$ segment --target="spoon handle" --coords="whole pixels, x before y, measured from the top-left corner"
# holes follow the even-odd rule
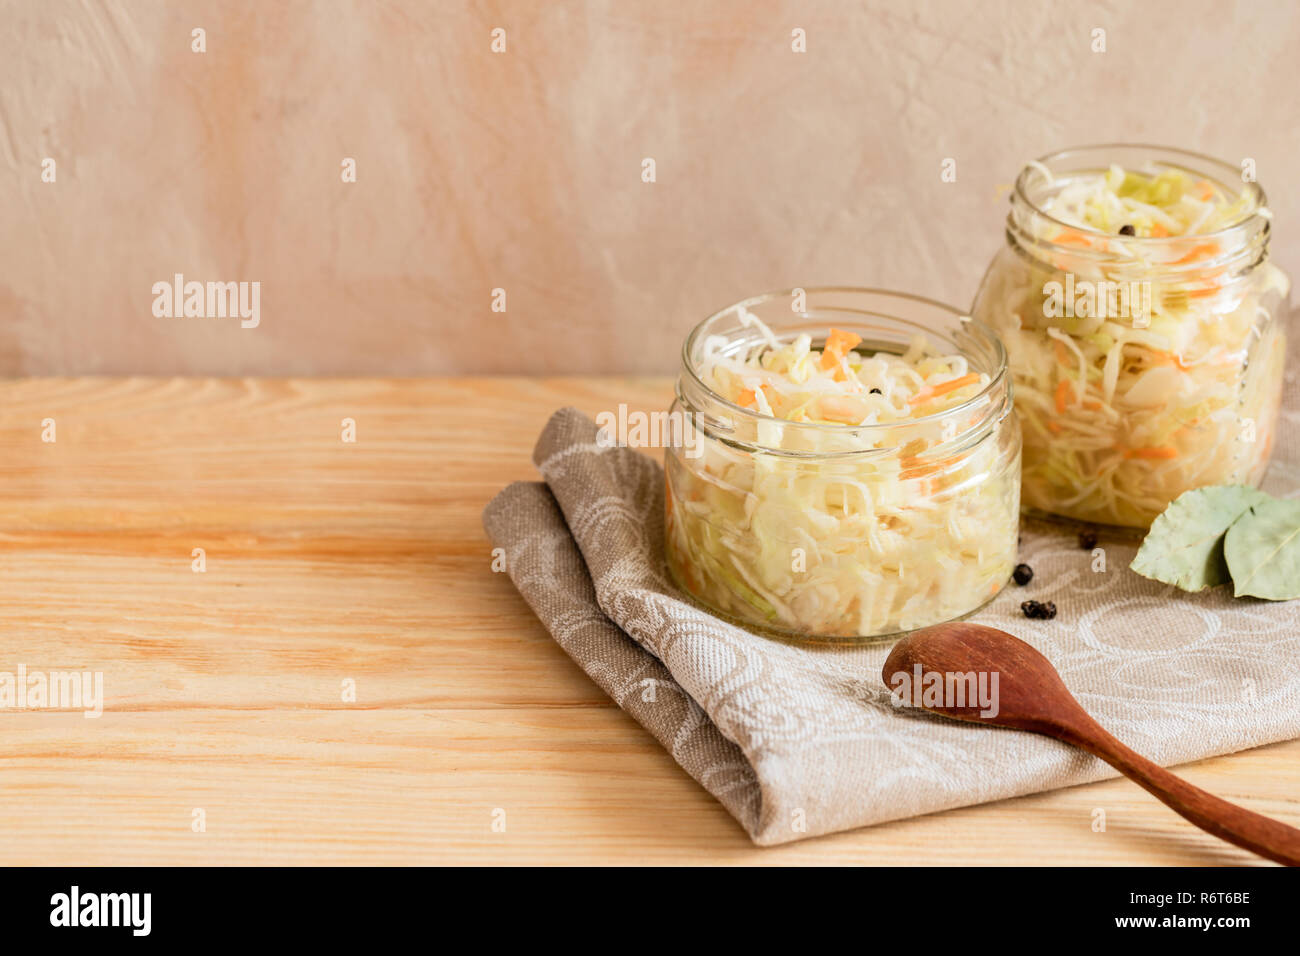
[[[1291,866],[1300,866],[1300,830],[1220,798],[1186,781],[1132,750],[1089,718],[1087,727],[1067,730],[1065,739],[1103,760],[1198,827],[1222,839],[1279,863]]]

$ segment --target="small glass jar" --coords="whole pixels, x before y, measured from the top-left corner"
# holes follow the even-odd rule
[[[1183,491],[1210,484],[1259,484],[1269,461],[1281,398],[1289,278],[1267,260],[1270,227],[1265,195],[1256,183],[1243,184],[1239,168],[1191,153],[1151,146],[1100,146],[1058,152],[1026,167],[1014,185],[1004,247],[989,265],[971,314],[995,330],[1006,346],[1024,435],[1023,499],[1029,512],[1100,524],[1144,529]],[[1164,238],[1127,236],[1117,222],[1109,233],[1059,221],[1043,209],[1043,202],[1070,184],[1105,174],[1112,165],[1147,174],[1175,170],[1241,201],[1241,213],[1220,230]]]
[[[1018,544],[1020,443],[1004,349],[990,329],[937,302],[903,294],[854,288],[820,288],[774,293],[745,300],[715,314],[694,329],[685,342],[673,410],[686,418],[689,439],[666,451],[666,552],[668,566],[678,586],[722,615],[775,632],[826,641],[878,637],[949,620],[977,609],[1001,590],[1013,569]],[[885,424],[849,425],[781,420],[729,402],[705,383],[702,364],[706,339],[725,354],[745,355],[766,341],[750,317],[761,319],[783,345],[806,332],[820,348],[830,327],[861,336],[857,352],[903,354],[919,333],[941,352],[964,356],[971,371],[987,374],[989,383],[974,397],[940,413]]]

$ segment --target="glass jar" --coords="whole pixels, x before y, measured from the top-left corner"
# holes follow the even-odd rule
[[[690,439],[666,450],[666,552],[668,566],[678,586],[722,615],[769,630],[823,641],[877,637],[950,620],[980,607],[1001,590],[1013,569],[1018,544],[1020,443],[1004,349],[990,329],[939,303],[908,295],[867,289],[820,288],[768,294],[745,300],[716,313],[694,329],[685,342],[673,410],[687,419]],[[707,384],[702,364],[706,340],[723,354],[746,355],[767,341],[751,317],[762,320],[782,346],[806,332],[820,348],[830,327],[862,337],[857,352],[902,354],[922,334],[939,352],[964,356],[970,370],[988,375],[988,383],[973,397],[940,413],[885,424],[861,425],[786,421],[731,403]]]
[[[1181,492],[1204,485],[1260,483],[1272,448],[1282,392],[1288,277],[1266,260],[1270,230],[1265,194],[1256,183],[1244,183],[1239,168],[1188,152],[1149,146],[1099,146],[1059,152],[1027,166],[1014,185],[1004,247],[993,259],[974,302],[972,315],[996,330],[1007,350],[1024,438],[1023,499],[1028,510],[1093,523],[1145,529]],[[1130,237],[1117,222],[1109,232],[1068,223],[1044,211],[1043,202],[1071,184],[1104,175],[1112,165],[1150,175],[1172,170],[1194,179],[1206,200],[1216,189],[1238,201],[1238,213],[1216,231],[1166,237]]]

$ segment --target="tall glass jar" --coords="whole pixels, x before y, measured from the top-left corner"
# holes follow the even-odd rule
[[[1267,260],[1270,227],[1265,195],[1239,168],[1191,153],[1151,146],[1099,146],[1059,152],[1026,166],[1014,186],[1004,245],[987,271],[971,312],[997,332],[1007,348],[1024,435],[1023,498],[1029,510],[1093,523],[1144,528],[1181,492],[1208,484],[1259,484],[1271,452],[1281,396],[1289,278]],[[1219,228],[1182,235],[1133,235],[1133,227],[1114,221],[1106,231],[1053,217],[1043,206],[1073,184],[1095,182],[1113,168],[1184,177],[1211,196],[1235,197],[1230,219]]]
[[[680,587],[722,614],[775,631],[821,640],[856,639],[886,635],[951,619],[982,606],[1004,586],[1014,566],[1018,538],[1020,441],[1003,347],[989,329],[944,305],[916,297],[867,289],[827,288],[774,293],[739,302],[705,320],[686,339],[673,411],[690,421],[690,439],[666,452],[667,496],[666,553],[670,571]],[[903,353],[921,334],[942,353],[963,356],[970,370],[988,375],[988,384],[971,398],[940,413],[885,424],[853,425],[786,421],[731,403],[710,386],[703,360],[707,348],[742,357],[768,342],[752,320],[756,316],[783,345],[806,332],[820,348],[830,327],[860,336],[859,353]]]

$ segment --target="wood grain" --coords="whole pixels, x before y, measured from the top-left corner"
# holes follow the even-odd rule
[[[550,412],[558,406],[661,408],[671,391],[665,380],[589,379],[324,380],[36,379],[0,383],[0,670],[102,670],[106,701],[101,719],[70,712],[0,710],[0,864],[476,863],[1007,863],[1210,864],[1255,862],[1251,856],[1200,833],[1127,781],[1112,781],[762,850],[631,720],[601,694],[545,633],[504,575],[494,574],[478,513],[492,494],[510,480],[535,478],[530,446]],[[1181,768],[1191,782],[1290,823],[1300,822],[1300,740]],[[341,419],[355,419],[358,441],[341,442]],[[191,571],[193,548],[206,549],[206,572]],[[1106,810],[1107,831],[1091,831],[1093,809]],[[206,812],[206,832],[190,829],[195,807]],[[56,442],[40,440],[46,418],[56,420]],[[355,680],[356,702],[342,700],[342,681]],[[506,811],[505,833],[490,827],[497,807]]]

